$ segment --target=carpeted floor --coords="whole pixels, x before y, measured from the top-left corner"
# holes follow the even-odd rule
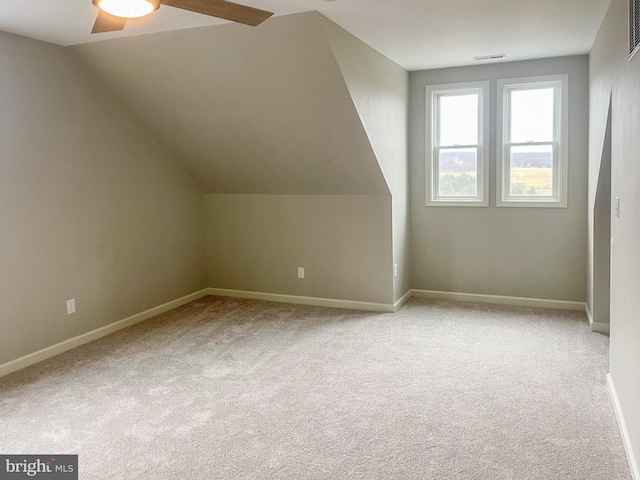
[[[179,479],[301,478],[334,479],[631,479],[605,384],[608,362],[608,337],[590,332],[581,313],[413,299],[396,314],[380,314],[214,297],[206,297],[168,313],[0,379],[0,454],[79,454],[80,479]]]

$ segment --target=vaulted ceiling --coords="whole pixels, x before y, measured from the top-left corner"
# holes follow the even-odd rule
[[[588,53],[611,0],[303,0],[237,0],[244,4],[271,11],[280,16],[309,11],[318,11],[372,47],[408,70],[418,70],[439,67],[474,64],[473,55],[505,54],[508,61]],[[0,30],[18,34],[63,45],[71,45],[152,33],[226,23],[221,20],[165,6],[147,18],[129,22],[124,31],[95,35],[89,33],[97,11],[90,0],[43,0],[35,2],[7,1],[0,2]]]
[[[96,81],[106,82],[194,179],[204,193],[283,194],[389,194],[388,188],[374,152],[339,68],[323,25],[326,19],[317,12],[276,18],[255,29],[233,24],[168,32],[81,45],[72,48],[96,73]]]

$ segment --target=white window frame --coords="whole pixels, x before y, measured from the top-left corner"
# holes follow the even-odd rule
[[[426,85],[425,131],[426,143],[426,206],[448,206],[489,207],[489,151],[490,139],[489,135],[490,109],[490,81],[485,81],[448,84],[432,85]],[[462,94],[466,92],[479,93],[478,117],[478,138],[479,144],[469,146],[461,145],[460,148],[470,147],[478,149],[477,163],[478,167],[478,195],[473,197],[439,196],[438,179],[439,181],[437,154],[440,147],[436,144],[438,137],[438,96],[452,94]]]
[[[629,36],[629,55],[628,60],[630,61],[640,49],[640,33],[637,20],[640,15],[640,0],[629,0],[629,26],[628,30]]]
[[[568,183],[569,99],[569,74],[562,74],[497,80],[497,133],[496,206],[501,207],[543,207],[567,208]],[[540,142],[539,144],[552,144],[554,160],[553,167],[553,194],[549,196],[530,196],[522,195],[510,196],[510,163],[507,151],[510,146],[520,146],[535,145],[539,143],[510,143],[510,91],[524,89],[554,87],[554,137],[552,142]]]

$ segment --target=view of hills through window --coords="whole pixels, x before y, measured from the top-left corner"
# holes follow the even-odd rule
[[[546,86],[518,88],[509,92],[510,112],[509,133],[510,142],[506,143],[506,154],[509,161],[510,196],[553,196],[554,132],[554,88]],[[440,101],[440,147],[437,154],[440,196],[476,196],[478,189],[478,94],[443,96]]]
[[[439,153],[439,187],[441,196],[449,196],[453,195],[466,196],[477,196],[477,148],[463,149],[441,150]]]
[[[439,195],[443,197],[448,196],[456,196],[473,197],[478,195],[478,161],[479,139],[479,92],[469,93],[444,95],[439,98],[439,148],[438,153]]]
[[[510,185],[511,191],[511,195],[529,195],[548,196],[552,195],[553,169],[553,155],[552,146],[538,146],[534,147],[524,146],[518,147],[511,147],[510,166],[511,180]]]
[[[507,146],[508,150],[510,181],[510,194],[514,196],[520,195],[533,196],[553,196],[554,119],[554,88],[547,86],[543,88],[532,87],[515,89],[510,92],[510,142]]]
[[[523,146],[519,147],[511,147],[511,195],[552,195],[552,181],[553,159],[552,146]],[[475,149],[460,149],[458,150],[445,150],[440,152],[439,165],[441,195],[475,195],[477,191],[477,153]]]

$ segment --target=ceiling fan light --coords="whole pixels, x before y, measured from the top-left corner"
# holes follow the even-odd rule
[[[107,13],[118,17],[127,18],[138,18],[148,15],[156,9],[156,5],[148,0],[99,0],[98,5],[99,8]]]

